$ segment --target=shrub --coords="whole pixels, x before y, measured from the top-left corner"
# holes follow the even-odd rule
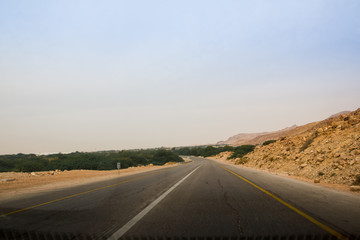
[[[314,140],[318,135],[318,133],[316,132],[308,139],[307,139],[300,149],[299,152],[301,152],[308,148]]]
[[[42,171],[46,170],[44,168],[45,166],[39,162],[33,161],[27,161],[21,164],[18,164],[16,167],[18,171],[23,172],[29,172]]]
[[[270,144],[276,142],[276,140],[270,140],[263,142],[263,144],[261,145],[265,146]]]
[[[237,162],[236,160],[236,164],[241,165],[246,163],[250,160],[246,157],[242,157],[244,158],[240,158]]]
[[[306,149],[310,146],[314,139],[313,138],[309,138],[309,139],[305,141],[305,142],[300,149],[300,152],[304,151]]]
[[[189,155],[206,157],[213,156],[223,152],[230,151],[234,152],[236,148],[232,146],[226,145],[224,146],[208,146],[188,147],[182,147],[172,148],[172,152],[178,155]]]
[[[116,169],[117,162],[121,162],[121,167],[124,168],[140,165],[147,165],[152,163],[155,165],[161,165],[170,162],[182,162],[183,160],[176,154],[174,152],[163,149],[150,149],[146,150],[132,150],[114,151],[100,152],[84,153],[76,152],[68,154],[54,154],[37,156],[33,154],[1,155],[0,156],[0,172],[15,171],[21,171],[25,172],[53,170],[57,169],[64,170],[82,169],[97,170],[107,170]]]
[[[160,149],[156,151],[151,161],[154,165],[162,165],[168,162],[180,162],[183,160],[178,156],[173,153],[173,152],[162,149]]]
[[[353,183],[351,184],[354,185],[360,185],[360,174],[359,174],[355,176],[355,179]]]
[[[325,175],[321,170],[320,172],[319,170],[318,175],[321,176]]]
[[[251,152],[255,149],[255,145],[241,145],[243,146],[236,147],[233,154],[229,157],[229,159],[240,158],[241,158],[246,155],[246,154]]]
[[[205,157],[211,156],[215,155],[219,153],[219,151],[217,151],[217,149],[211,146],[207,146],[204,150],[203,154],[201,154]]]
[[[222,150],[222,151],[226,152],[224,151],[234,151],[234,147],[227,145],[223,147]]]

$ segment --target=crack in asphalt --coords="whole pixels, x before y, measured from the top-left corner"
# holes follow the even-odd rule
[[[219,179],[218,178],[218,183],[222,192],[224,192],[223,196],[225,201],[226,205],[235,212],[237,220],[237,228],[239,235],[240,236],[244,236],[244,234],[243,230],[241,226],[241,218],[240,213],[237,208],[236,208],[230,203],[227,192],[223,190],[225,189],[224,188],[221,183]]]

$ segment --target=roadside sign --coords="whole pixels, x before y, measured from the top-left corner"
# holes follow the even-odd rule
[[[117,162],[118,175],[119,174],[120,174],[121,163],[119,162]]]

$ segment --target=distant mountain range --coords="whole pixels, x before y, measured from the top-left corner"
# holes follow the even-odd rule
[[[286,136],[294,136],[303,133],[307,131],[320,122],[314,122],[302,126],[298,126],[294,125],[290,127],[285,128],[281,130],[271,132],[251,133],[241,133],[233,136],[224,141],[220,141],[215,145],[226,145],[237,146],[251,144],[255,145],[256,144],[261,144],[266,141],[271,140],[276,140]],[[328,119],[336,117],[345,114],[350,113],[350,111],[343,111],[338,113],[331,115]]]
[[[246,161],[241,161],[246,167],[259,168],[268,171],[307,178],[315,183],[331,183],[348,185],[352,191],[360,191],[360,108],[352,112],[343,112],[333,115],[325,120],[298,127],[287,132],[291,135],[284,136],[270,144],[257,146],[254,151],[246,155]],[[300,134],[293,134],[297,131]]]
[[[341,115],[350,113],[352,111],[344,111],[337,113],[330,116],[328,119],[336,117]]]

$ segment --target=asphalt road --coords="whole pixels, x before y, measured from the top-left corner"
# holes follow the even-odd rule
[[[0,208],[0,238],[17,239],[71,239],[85,237],[97,239],[110,239],[140,237],[234,237],[321,236],[352,237],[360,235],[360,196],[329,189],[308,183],[251,169],[219,163],[215,161],[192,157],[192,162],[169,168],[148,172],[66,189],[57,189],[16,201],[1,203]]]

